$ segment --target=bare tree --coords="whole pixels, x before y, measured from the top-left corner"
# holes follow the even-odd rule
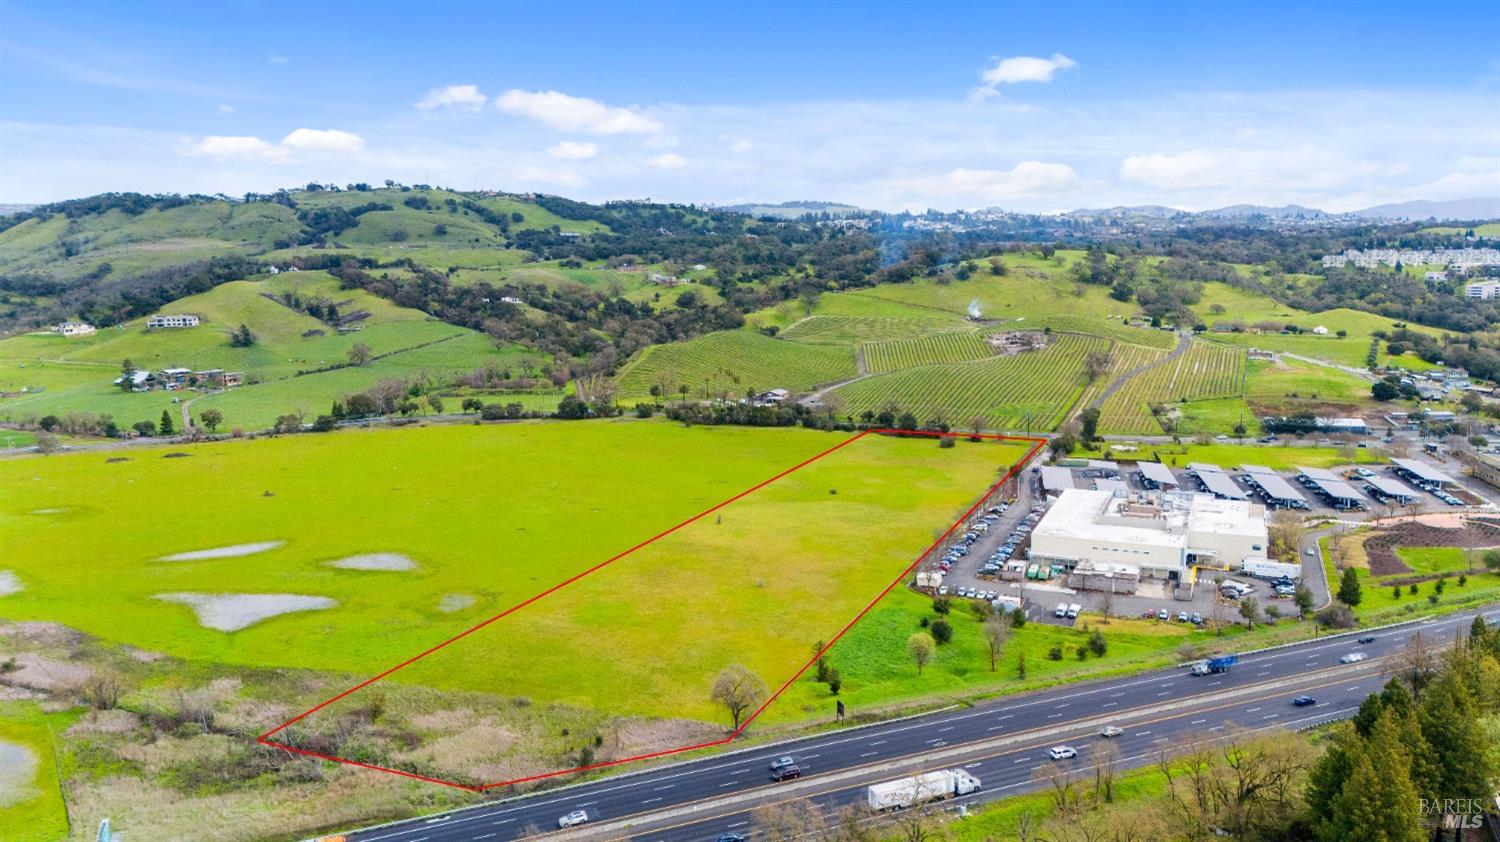
[[[998,661],[1012,633],[1012,623],[1009,612],[1001,612],[993,615],[983,623],[987,651],[991,672],[996,672]]]
[[[806,799],[795,799],[761,806],[751,812],[751,822],[756,832],[757,839],[767,842],[792,842],[808,835],[816,836],[825,826],[824,816],[813,803]]]
[[[1077,780],[1077,773],[1073,766],[1056,761],[1051,761],[1037,768],[1032,776],[1032,780],[1045,785],[1052,800],[1055,811],[1061,813],[1069,813],[1078,806],[1080,795],[1076,788]]]
[[[1114,742],[1104,742],[1097,746],[1091,756],[1095,764],[1095,782],[1094,797],[1098,802],[1109,803],[1114,801],[1114,786],[1116,769],[1120,761],[1120,752]]]
[[[1109,371],[1112,361],[1111,353],[1107,350],[1094,350],[1087,353],[1084,359],[1084,366],[1088,380],[1092,383]]]
[[[768,691],[766,685],[757,675],[746,668],[737,664],[731,664],[722,671],[716,680],[710,695],[711,700],[723,705],[732,717],[733,730],[738,731],[744,715],[760,703],[766,696]]]

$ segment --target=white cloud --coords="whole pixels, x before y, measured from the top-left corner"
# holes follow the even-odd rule
[[[576,171],[566,168],[522,167],[513,171],[514,177],[525,183],[537,183],[570,187],[581,186],[585,181]]]
[[[653,157],[647,161],[651,167],[659,169],[679,169],[686,165],[686,159],[682,156],[676,153],[665,153]]]
[[[513,89],[496,98],[496,104],[500,109],[525,116],[560,130],[585,132],[599,134],[620,134],[624,133],[655,134],[662,131],[661,124],[631,109],[607,105],[596,100],[571,96],[557,91],[531,92]]]
[[[981,98],[998,95],[998,86],[1027,82],[1042,83],[1050,82],[1058,71],[1070,69],[1078,66],[1075,61],[1060,53],[1055,53],[1049,58],[1018,56],[998,59],[995,65],[981,73],[982,85],[971,92],[971,97]]]
[[[595,157],[598,153],[598,145],[588,142],[563,141],[548,148],[547,153],[555,158],[567,160],[581,160]]]
[[[206,157],[218,160],[232,160],[275,159],[283,156],[285,151],[260,138],[252,136],[217,136],[211,135],[194,142],[188,142],[181,149],[182,154],[197,157]]]
[[[268,57],[269,64],[278,65],[284,65],[289,62],[289,58],[282,55],[273,54]]]
[[[221,113],[234,113],[236,109],[232,106],[227,104],[221,104],[217,106],[217,110]]]
[[[738,154],[748,153],[754,149],[754,145],[751,141],[743,139],[738,139],[731,142],[728,148],[730,152]]]
[[[358,152],[364,148],[364,140],[356,134],[336,129],[324,130],[304,128],[299,128],[287,135],[281,142],[282,146],[290,149],[325,152],[346,153]]]
[[[440,108],[453,108],[470,111],[478,111],[486,104],[487,98],[474,84],[463,84],[431,89],[424,98],[415,104],[416,108],[423,110],[432,110]]]
[[[1329,189],[1377,176],[1395,174],[1395,168],[1405,168],[1399,161],[1385,164],[1353,157],[1343,152],[1309,146],[1257,148],[1190,149],[1179,152],[1126,156],[1119,167],[1122,180],[1146,185],[1159,190],[1176,192],[1224,189],[1246,191],[1273,184],[1295,184],[1300,189]]]
[[[1073,168],[1065,164],[1036,161],[1021,161],[1009,170],[958,168],[943,175],[895,180],[895,185],[918,195],[918,199],[929,196],[947,196],[967,198],[985,202],[1005,201],[1075,191],[1082,183]]]

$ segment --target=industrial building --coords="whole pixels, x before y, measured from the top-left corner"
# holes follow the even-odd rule
[[[1186,492],[1120,492],[1073,489],[1063,491],[1033,531],[1029,559],[1034,562],[1113,570],[1123,566],[1138,571],[1142,578],[1183,580],[1193,566],[1238,569],[1245,559],[1264,559],[1268,544],[1265,507],[1252,502],[1217,499],[1211,495]]]

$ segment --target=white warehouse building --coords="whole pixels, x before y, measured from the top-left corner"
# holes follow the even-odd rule
[[[1244,559],[1265,559],[1269,543],[1264,505],[1245,501],[1217,499],[1211,495],[1188,492],[1129,492],[1074,489],[1064,491],[1032,532],[1030,561],[1058,564],[1071,569],[1083,564],[1091,567],[1126,566],[1138,569],[1142,578],[1185,579],[1191,566],[1239,569]]]

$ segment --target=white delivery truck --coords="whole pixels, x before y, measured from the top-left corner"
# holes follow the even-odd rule
[[[1241,572],[1247,575],[1264,579],[1277,579],[1285,577],[1299,580],[1302,574],[1301,565],[1277,562],[1262,558],[1246,557],[1241,564]]]
[[[980,780],[961,769],[949,769],[925,773],[914,776],[872,785],[867,788],[867,804],[872,811],[908,808],[921,803],[945,799],[978,791],[981,786]]]

